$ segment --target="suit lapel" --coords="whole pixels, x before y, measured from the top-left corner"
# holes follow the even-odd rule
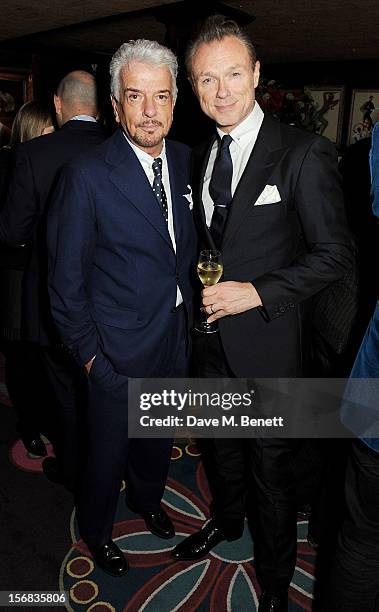
[[[275,120],[265,116],[254,147],[240,181],[234,194],[223,238],[222,247],[224,247],[242,224],[245,217],[264,188],[272,173],[285,152],[282,147],[279,130]]]
[[[204,179],[211,151],[217,136],[214,136],[208,146],[206,145],[202,147],[199,151],[194,154],[194,158],[192,177],[194,203],[194,207],[196,211],[197,219],[197,223],[205,244],[209,245],[211,249],[216,249],[216,247],[212,236],[206,223],[206,219],[204,205],[202,198]]]
[[[111,139],[106,159],[113,167],[110,173],[110,180],[141,213],[146,219],[162,237],[172,247],[172,243],[168,231],[166,222],[160,209],[159,204],[152,190],[146,175],[140,163],[126,139],[120,128]]]

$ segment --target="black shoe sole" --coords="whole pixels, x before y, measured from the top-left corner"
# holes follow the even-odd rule
[[[29,451],[31,450],[26,449],[28,456],[33,459],[42,459],[46,457],[47,455],[47,453],[43,455],[41,454],[34,454],[36,453]]]
[[[128,503],[124,502],[127,508],[128,509],[135,514],[139,514],[139,515],[145,523],[145,525],[148,531],[157,537],[161,538],[162,539],[167,540],[171,539],[175,537],[175,532],[171,535],[163,535],[154,530],[149,527],[144,518],[142,514],[140,514],[138,510]]]
[[[129,569],[129,565],[122,573],[116,573],[109,570],[104,567],[95,561],[96,566],[102,571],[107,574],[114,577],[120,577],[124,576],[128,573]]]
[[[108,567],[101,562],[103,561],[98,561],[94,555],[92,553],[92,558],[97,568],[98,568],[105,573],[114,577],[119,577],[123,576],[127,574],[130,568],[128,561],[126,557],[124,557],[126,565],[125,569],[122,573],[116,572],[111,571],[113,570],[108,569]]]
[[[36,453],[31,447],[23,442],[24,447],[28,454],[33,458],[46,458],[48,454],[46,449],[40,453]]]
[[[163,535],[162,533],[158,533],[158,532],[152,529],[145,523],[147,530],[151,533],[157,537],[158,537],[161,539],[167,540],[171,539],[175,537],[175,532],[171,535]]]
[[[207,557],[207,556],[211,551],[212,549],[209,550],[209,551],[205,553],[200,556],[183,556],[177,557],[172,554],[171,553],[171,558],[176,561],[196,561]]]

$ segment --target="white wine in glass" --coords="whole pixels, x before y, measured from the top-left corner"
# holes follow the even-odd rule
[[[212,286],[218,283],[223,271],[223,267],[221,263],[211,262],[199,262],[197,267],[198,273],[200,280],[204,286]]]
[[[203,286],[212,286],[218,283],[223,273],[223,268],[221,254],[218,250],[202,250],[200,253],[197,268],[197,272],[200,280]],[[202,333],[214,333],[218,331],[218,327],[217,322],[208,323],[207,319],[209,315],[206,313],[204,308],[200,308],[200,320],[198,325],[196,325],[195,330]]]

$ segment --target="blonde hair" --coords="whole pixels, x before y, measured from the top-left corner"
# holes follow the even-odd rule
[[[188,75],[192,77],[192,64],[193,58],[199,47],[203,44],[208,44],[216,41],[220,41],[227,37],[235,37],[243,44],[248,51],[253,69],[257,60],[257,56],[255,48],[248,34],[233,20],[222,15],[216,14],[208,17],[201,26],[195,38],[188,45],[185,56],[185,63]]]
[[[43,130],[47,127],[54,124],[50,110],[39,102],[35,101],[31,101],[25,103],[18,111],[15,117],[12,127],[10,142],[11,147],[18,143],[27,141],[42,135]]]

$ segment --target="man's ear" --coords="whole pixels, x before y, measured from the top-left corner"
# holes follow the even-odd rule
[[[118,110],[118,104],[114,96],[112,94],[111,97],[111,103],[113,108],[115,119],[117,123],[120,123],[120,118]]]
[[[54,95],[54,103],[55,109],[57,116],[61,116],[62,113],[61,108],[61,101],[60,97],[55,94]]]
[[[253,73],[254,77],[254,88],[258,88],[257,87],[259,83],[260,73],[260,64],[259,60],[256,60]]]

